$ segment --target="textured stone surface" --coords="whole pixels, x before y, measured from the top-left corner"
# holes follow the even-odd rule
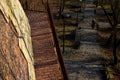
[[[35,80],[35,77],[33,64],[34,60],[33,62],[33,56],[32,45],[31,40],[31,36],[30,32],[31,34],[30,28],[27,17],[26,16],[18,0],[0,0],[0,10],[4,16],[5,19],[7,24],[11,23],[12,24],[14,29],[15,29],[16,33],[16,35],[18,39],[19,44],[17,45],[20,49],[24,56],[27,61],[29,68],[28,66],[29,72],[29,80]]]

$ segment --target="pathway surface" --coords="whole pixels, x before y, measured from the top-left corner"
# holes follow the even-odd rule
[[[63,80],[63,75],[61,69],[60,64],[58,60],[57,52],[55,51],[56,47],[54,47],[54,43],[55,43],[53,39],[54,36],[52,35],[52,31],[50,27],[50,25],[48,19],[47,13],[43,12],[36,11],[26,10],[26,13],[28,17],[31,27],[31,35],[33,43],[33,50],[34,54],[35,66],[34,65],[35,69],[36,79],[39,80]]]
[[[96,29],[92,29],[91,27],[91,23],[94,18],[94,13],[93,0],[86,0],[86,5],[84,15],[84,17],[83,21],[79,22],[79,27],[81,27],[81,29],[77,30],[76,33],[76,40],[79,41],[80,41],[80,45],[76,53],[73,53],[75,54],[71,56],[74,58],[66,59],[65,58],[65,63],[67,67],[68,75],[70,80],[106,80],[105,78],[105,74],[104,67],[102,65],[103,57],[102,59],[103,54],[102,56],[103,51],[102,53],[102,48],[100,46],[98,42],[99,36],[98,38],[98,33]]]

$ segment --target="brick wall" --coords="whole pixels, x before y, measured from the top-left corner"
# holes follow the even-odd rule
[[[35,80],[34,63],[33,54],[31,38],[31,31],[28,20],[21,6],[21,5],[18,0],[0,0],[0,33],[0,70],[0,78],[4,80]]]
[[[28,67],[27,62],[19,47],[19,44],[17,35],[14,29],[12,24],[10,23],[6,23],[6,22],[1,12],[0,15],[0,80],[2,79],[3,80],[28,80]]]

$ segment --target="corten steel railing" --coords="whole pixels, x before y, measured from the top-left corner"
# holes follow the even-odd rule
[[[54,37],[53,36],[54,40],[57,53],[58,57],[57,55],[59,61],[62,72],[64,80],[68,80],[68,78],[66,70],[63,59],[59,45],[59,44],[56,33],[55,28],[52,17],[49,5],[48,1],[46,4],[46,7],[48,15],[49,21],[52,31],[52,33]]]

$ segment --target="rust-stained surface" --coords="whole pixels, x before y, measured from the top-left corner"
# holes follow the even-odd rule
[[[6,22],[1,12],[0,13],[0,80],[28,80],[28,67],[27,62],[24,56],[19,47],[18,35],[15,30],[12,24],[10,23],[12,22],[8,23]]]
[[[33,45],[34,56],[35,62],[35,71],[37,80],[63,80],[63,76],[61,70],[60,65],[58,61],[57,54],[55,50],[53,38],[52,33],[49,22],[48,21],[47,13],[43,12],[31,11],[26,11],[27,16],[28,16],[32,31],[31,30]]]

